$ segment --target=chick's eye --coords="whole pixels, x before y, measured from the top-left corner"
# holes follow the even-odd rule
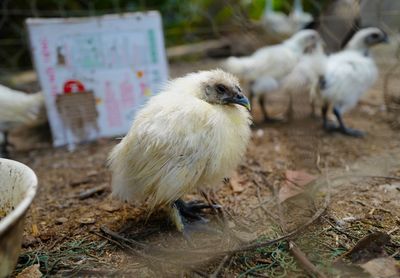
[[[375,33],[370,36],[374,39],[377,39],[381,36],[379,34]]]
[[[218,94],[223,94],[227,92],[227,88],[223,85],[221,84],[217,84],[216,87],[215,87]]]

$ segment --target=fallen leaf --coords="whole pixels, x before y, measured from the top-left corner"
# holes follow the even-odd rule
[[[28,267],[21,271],[16,277],[17,278],[39,278],[43,276],[39,269],[40,268],[40,264],[36,264]]]
[[[381,232],[375,232],[364,237],[358,241],[354,247],[342,255],[341,257],[346,257],[350,259],[354,263],[363,263],[379,257],[386,256],[384,248],[385,245],[390,242],[390,237],[387,233]]]
[[[379,258],[373,259],[365,263],[360,265],[363,269],[369,273],[372,277],[387,278],[393,278],[400,277],[400,269],[398,265],[397,266],[396,261],[394,258],[388,257],[383,257]]]
[[[62,224],[68,221],[68,218],[64,217],[59,217],[61,218],[57,218],[55,221],[56,224]]]
[[[236,173],[238,172],[234,172],[231,177],[230,180],[230,184],[233,191],[233,192],[238,193],[243,192],[245,188],[244,188],[242,184],[244,182],[240,180],[240,176]]]
[[[300,194],[303,193],[307,185],[311,184],[311,182],[315,180],[316,176],[310,174],[304,171],[297,171],[287,170],[285,174],[286,175],[286,179],[279,191],[278,197],[279,201],[279,202],[283,202],[288,199],[295,196]]]
[[[81,224],[93,224],[97,221],[93,218],[88,217],[85,217],[78,219],[78,222]]]
[[[119,205],[112,204],[106,203],[105,203],[101,205],[100,204],[99,208],[104,211],[111,212],[117,211],[122,207]]]

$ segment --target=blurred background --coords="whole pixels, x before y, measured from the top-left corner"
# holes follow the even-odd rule
[[[2,0],[0,5],[0,57],[2,61],[0,68],[0,74],[32,69],[27,32],[24,21],[30,17],[71,17],[94,16],[106,14],[153,10],[159,10],[162,14],[167,47],[213,39],[217,39],[237,33],[254,31],[257,25],[255,24],[262,16],[266,4],[265,0],[225,0],[221,1],[201,0],[186,1],[172,0],[143,0],[139,1],[125,0],[72,0],[68,1],[64,0]],[[398,31],[400,7],[399,1],[371,0],[356,1],[350,0],[339,1],[335,0],[303,0],[304,10],[316,17],[323,16],[326,22],[338,22],[345,18],[353,23],[356,18],[361,20],[362,25],[379,25],[394,32]],[[287,14],[293,10],[293,1],[281,0],[274,0],[273,5],[274,10],[283,12]],[[343,5],[352,7],[343,9]],[[341,10],[334,9],[341,5]],[[340,29],[344,26],[335,26]],[[260,40],[260,36],[255,37]]]
[[[287,16],[299,12],[300,28],[312,28],[318,30],[325,42],[325,52],[330,53],[340,50],[356,31],[361,27],[376,26],[386,31],[391,38],[390,46],[378,47],[376,59],[383,69],[381,73],[385,77],[381,81],[386,83],[386,94],[397,94],[394,89],[397,85],[394,73],[398,68],[398,52],[400,21],[400,1],[380,0],[307,0],[299,1],[301,7],[296,7],[296,1],[280,0],[225,0],[221,1],[201,0],[186,1],[170,0],[143,0],[139,1],[123,0],[73,0],[69,1],[63,0],[2,0],[0,6],[0,83],[29,92],[34,92],[40,89],[33,68],[29,45],[29,39],[25,22],[26,18],[77,17],[97,16],[107,14],[152,10],[159,10],[162,16],[165,42],[169,64],[186,62],[201,63],[200,68],[218,67],[221,60],[229,56],[239,56],[248,55],[263,46],[280,42],[294,33],[277,31],[270,27],[271,22],[263,23],[263,18],[267,11]],[[183,66],[172,68],[171,77],[175,77],[191,70]]]

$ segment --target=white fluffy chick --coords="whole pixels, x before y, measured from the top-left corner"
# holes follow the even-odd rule
[[[320,78],[324,75],[327,61],[327,56],[324,51],[322,39],[319,39],[315,47],[311,47],[305,51],[305,53],[291,72],[283,79],[283,91],[289,94],[288,118],[293,118],[293,96],[296,94],[308,94],[312,110],[312,115],[315,116],[315,102],[317,98],[318,87]]]
[[[179,231],[185,232],[187,226],[191,220],[199,220],[203,219],[197,214],[199,210],[208,206],[197,203],[185,203],[180,199],[183,195],[196,189],[208,185],[214,185],[222,180],[233,171],[245,153],[251,132],[250,127],[251,121],[249,101],[243,94],[238,81],[234,76],[221,70],[213,70],[192,73],[180,78],[170,81],[163,91],[151,98],[143,108],[138,112],[128,133],[112,151],[109,157],[109,163],[112,173],[112,187],[113,195],[127,201],[142,201],[147,200],[150,212],[159,207],[167,207],[173,222]]]
[[[372,56],[369,50],[372,46],[388,41],[387,35],[381,30],[377,28],[371,27],[359,30],[348,43],[343,51],[329,56],[327,62],[326,71],[323,77],[320,81],[320,91],[323,103],[322,113],[323,117],[323,128],[328,131],[336,131],[351,136],[360,137],[365,134],[361,131],[346,127],[342,118],[342,114],[356,106],[360,98],[374,83],[378,76],[378,71]],[[327,121],[327,113],[330,106],[333,108],[333,112],[337,119],[339,125],[335,125]]]
[[[281,12],[275,11],[273,9],[273,0],[266,0],[264,12],[261,21],[261,23],[264,29],[268,34],[277,36],[280,38],[287,38],[293,34],[293,27],[292,23],[287,15]]]
[[[44,118],[45,112],[45,106],[44,97],[42,93],[29,94],[11,89],[0,84],[0,132],[3,133],[3,140],[0,152],[4,157],[9,157],[8,146],[9,145],[8,138],[8,132],[17,127],[34,123],[45,120]]]
[[[224,62],[223,67],[228,71],[237,75],[240,79],[249,84],[250,90],[250,102],[253,98],[257,98],[261,107],[265,121],[275,121],[269,117],[265,107],[265,95],[280,89],[283,79],[291,72],[307,49],[314,47],[320,39],[319,34],[313,30],[303,30],[298,32],[290,38],[280,44],[264,47],[258,50],[250,56],[238,58],[239,57],[230,57]]]
[[[293,10],[289,16],[289,18],[291,22],[293,31],[296,32],[304,28],[314,20],[313,16],[310,13],[304,12],[302,1],[303,0],[294,0],[293,6]]]
[[[266,0],[264,12],[261,21],[261,23],[265,31],[270,35],[276,36],[281,39],[287,38],[291,36],[295,33],[304,28],[313,21],[313,16],[305,11],[304,13],[303,5],[301,0],[294,0],[293,4],[293,8],[289,16],[284,13],[273,10],[273,0]]]

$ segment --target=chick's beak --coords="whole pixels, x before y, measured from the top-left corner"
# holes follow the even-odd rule
[[[247,97],[242,94],[237,94],[233,97],[231,97],[224,100],[228,103],[230,103],[237,104],[243,106],[249,111],[251,110],[251,106],[249,101]]]

